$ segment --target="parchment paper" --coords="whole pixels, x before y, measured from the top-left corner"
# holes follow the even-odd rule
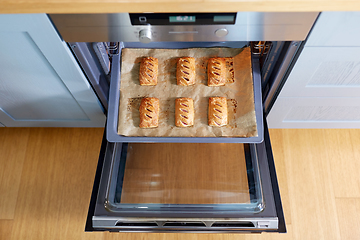
[[[250,47],[244,48],[202,48],[180,49],[138,49],[126,48],[122,50],[121,67],[120,99],[119,110],[118,134],[126,136],[179,137],[248,137],[257,136],[252,72]],[[233,68],[235,77],[231,78],[231,72],[228,73],[226,86],[214,87],[207,86],[207,62],[210,57],[228,57],[227,62],[229,69]],[[160,102],[159,127],[151,129],[140,129],[139,108],[142,97],[158,97]],[[228,125],[221,127],[208,127],[208,97],[225,96],[228,100]],[[193,99],[195,113],[194,126],[186,128],[175,127],[175,99],[180,97],[189,97]],[[196,64],[196,84],[192,86],[177,86],[176,81],[176,70],[177,58],[186,56],[194,57]],[[159,62],[158,77],[158,84],[154,86],[139,86],[139,71],[141,59],[147,56],[157,57]]]

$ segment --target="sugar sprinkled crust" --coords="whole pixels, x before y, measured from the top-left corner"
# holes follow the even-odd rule
[[[159,98],[149,97],[147,98],[143,98],[141,102],[139,110],[140,114],[140,123],[139,127],[142,128],[153,128],[158,127],[159,113]]]
[[[208,61],[208,67],[207,71],[208,75],[208,86],[221,86],[225,85],[226,79],[226,62],[224,58],[210,58]]]
[[[175,102],[175,125],[178,127],[189,127],[194,125],[194,110],[193,99],[191,98],[177,98]]]
[[[209,101],[208,121],[209,126],[214,126],[219,127],[227,125],[228,112],[227,109],[227,101],[226,97],[211,97],[210,96]]]
[[[140,65],[139,77],[140,85],[150,86],[157,85],[158,65],[158,59],[153,57],[144,57],[141,62]]]
[[[179,58],[177,64],[177,71],[176,75],[177,79],[177,85],[185,86],[194,85],[195,83],[195,59],[192,57],[181,57],[183,58]]]

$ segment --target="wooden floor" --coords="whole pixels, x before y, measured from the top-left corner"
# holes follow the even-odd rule
[[[287,226],[288,233],[284,234],[273,233],[255,234],[173,234],[117,233],[84,233],[84,226],[102,137],[103,129],[11,128],[0,128],[0,240],[37,239],[35,240],[62,239],[91,239],[107,240],[114,239],[236,239],[293,239],[297,240],[344,239],[360,239],[360,129],[356,130],[270,130],[271,138]]]

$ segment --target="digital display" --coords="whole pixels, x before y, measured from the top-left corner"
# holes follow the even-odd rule
[[[233,22],[234,20],[234,15],[223,15],[221,16],[215,15],[213,19],[214,22]]]
[[[131,22],[132,25],[137,26],[153,25],[154,26],[179,25],[197,26],[206,25],[234,25],[237,17],[237,13],[129,13]]]
[[[196,17],[194,16],[169,16],[169,22],[175,23],[180,22],[180,23],[183,22],[194,22],[196,21]]]

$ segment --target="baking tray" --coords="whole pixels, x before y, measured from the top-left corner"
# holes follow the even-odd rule
[[[261,87],[261,78],[259,62],[258,58],[252,57],[252,68],[255,109],[256,122],[258,135],[253,137],[174,137],[133,137],[123,136],[118,134],[118,118],[119,108],[121,76],[120,69],[121,71],[120,62],[121,50],[124,48],[164,48],[168,49],[191,48],[225,47],[240,48],[247,46],[249,42],[206,42],[168,42],[144,44],[140,43],[125,43],[121,42],[119,48],[119,54],[113,57],[112,61],[109,97],[109,102],[107,126],[107,140],[111,142],[171,142],[178,143],[182,142],[213,143],[259,143],[263,141],[263,113]]]

